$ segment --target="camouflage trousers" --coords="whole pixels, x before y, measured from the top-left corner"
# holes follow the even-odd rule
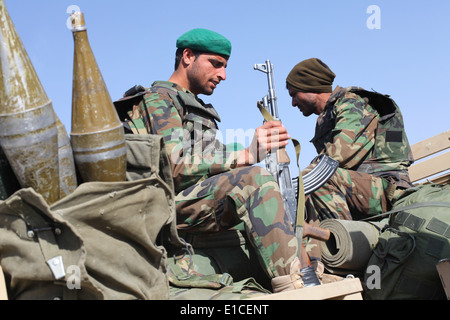
[[[306,200],[306,204],[307,220],[311,226],[319,226],[320,221],[327,219],[359,220],[388,211],[391,207],[393,199],[399,196],[402,191],[396,188],[395,184],[391,184],[388,180],[365,173],[338,168],[330,180],[321,187],[309,195]],[[307,251],[310,257],[311,261],[321,259],[321,240],[309,239],[307,247]]]
[[[306,202],[306,208],[311,220],[322,220],[330,218],[352,220],[358,220],[385,212],[390,209],[392,200],[397,197],[402,190],[397,190],[395,184],[391,184],[388,180],[370,174],[339,168],[329,181],[316,191],[310,194]]]
[[[240,168],[216,175],[199,182],[183,191],[176,196],[177,221],[177,229],[192,233],[214,233],[227,230],[243,222],[249,240],[254,248],[260,262],[270,278],[282,275],[289,274],[290,264],[298,254],[298,243],[292,227],[287,220],[284,210],[279,187],[271,175],[264,168],[257,166]]]

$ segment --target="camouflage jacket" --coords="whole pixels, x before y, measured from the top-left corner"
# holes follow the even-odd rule
[[[137,133],[146,133],[163,135],[166,148],[171,162],[175,188],[177,193],[198,182],[218,173],[230,170],[236,166],[238,152],[222,144],[216,137],[218,126],[216,122],[220,122],[220,118],[213,106],[205,103],[191,92],[174,83],[163,81],[157,81],[146,91],[144,96],[128,115],[130,119],[129,123],[136,128]]]
[[[311,141],[315,146],[318,153],[325,153],[339,162],[341,168],[359,171],[393,179],[397,185],[406,188],[411,186],[407,169],[413,161],[411,150],[404,128],[403,119],[400,111],[394,101],[387,96],[372,92],[356,87],[343,88],[337,87],[331,95],[323,112],[319,115],[316,126],[315,136]]]

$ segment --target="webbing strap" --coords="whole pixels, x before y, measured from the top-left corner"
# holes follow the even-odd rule
[[[400,225],[402,225],[414,231],[419,232],[422,227],[427,220],[418,216],[417,216],[405,211],[400,211],[398,215],[395,218],[395,222]],[[426,229],[439,235],[450,239],[450,225],[447,223],[434,217],[433,216],[425,227]]]
[[[395,222],[400,225],[402,225],[414,231],[418,232],[426,221],[425,219],[419,217],[409,213],[405,211],[400,211],[396,217],[395,218]]]
[[[431,201],[427,202],[420,202],[412,204],[407,206],[399,207],[393,210],[377,215],[360,220],[363,221],[378,220],[379,218],[383,218],[388,216],[394,213],[400,212],[423,207],[446,207],[450,208],[450,203],[446,202],[434,201]]]
[[[428,224],[426,228],[427,229],[440,235],[450,239],[450,225],[445,222],[433,217]]]

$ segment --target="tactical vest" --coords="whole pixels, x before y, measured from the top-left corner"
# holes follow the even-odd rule
[[[151,88],[145,88],[139,85],[132,88],[125,92],[124,97],[114,103],[121,120],[129,131],[135,133],[148,133],[139,131],[140,124],[134,122],[137,118],[133,116],[133,112],[142,100],[145,105],[145,95],[151,93],[158,93],[169,98],[177,109],[180,116],[183,122],[183,128],[193,134],[194,130],[194,122],[201,123],[203,130],[212,130],[211,133],[215,133],[218,128],[217,122],[220,122],[221,120],[218,114],[211,104],[204,104],[202,100],[194,97],[193,95],[183,91],[178,90],[174,87],[168,85],[168,82],[155,82]],[[149,126],[151,123],[151,119],[145,119]],[[148,132],[155,134],[157,132]]]
[[[404,127],[403,117],[399,108],[395,102],[389,96],[374,92],[368,91],[358,87],[350,87],[339,91],[332,97],[337,100],[343,97],[348,92],[354,93],[362,98],[378,112],[378,122],[375,137],[374,147],[369,155],[355,170],[383,177],[392,177],[395,181],[397,185],[407,188],[411,186],[407,172],[407,168],[413,163],[413,159],[411,150]],[[328,109],[329,118],[333,119],[336,112],[336,105]]]
[[[124,98],[114,103],[118,112],[120,118],[126,127],[130,128],[131,132],[138,134],[148,134],[146,133],[158,134],[158,128],[151,127],[157,125],[152,118],[152,111],[148,111],[152,107],[144,105],[149,101],[148,97],[153,93],[159,94],[159,98],[163,99],[177,110],[182,122],[182,132],[178,131],[167,134],[183,134],[180,137],[164,136],[166,142],[173,139],[182,141],[181,149],[176,151],[185,154],[198,155],[202,154],[218,156],[221,159],[227,159],[231,152],[235,150],[235,146],[232,148],[223,145],[219,140],[215,138],[218,127],[217,123],[221,119],[211,104],[205,104],[193,94],[182,90],[178,90],[180,87],[170,82],[159,81],[154,83],[151,88],[146,89],[141,86],[134,87],[126,92]],[[188,184],[195,183],[209,176],[223,171],[223,162],[211,163],[215,160],[207,159],[212,162],[207,164],[208,168],[203,175],[196,176],[189,180]],[[183,180],[183,185],[176,183],[176,191],[182,190],[186,185]],[[164,110],[164,112],[170,112],[170,110]]]

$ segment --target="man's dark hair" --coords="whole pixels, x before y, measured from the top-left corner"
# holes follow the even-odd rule
[[[176,71],[181,61],[181,59],[183,55],[184,48],[179,48],[176,50],[175,61],[175,69]],[[194,50],[192,50],[193,53],[197,60],[198,57],[202,52]]]

